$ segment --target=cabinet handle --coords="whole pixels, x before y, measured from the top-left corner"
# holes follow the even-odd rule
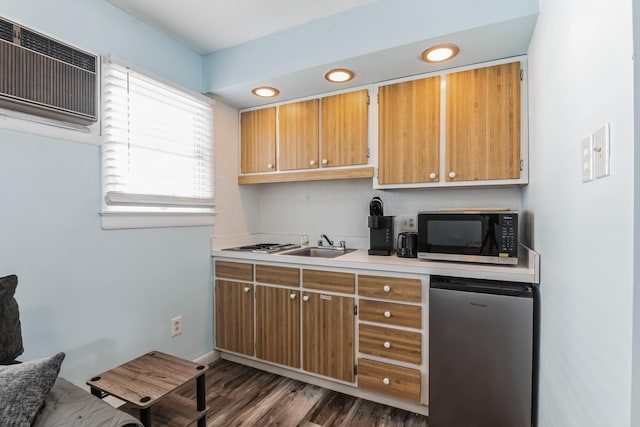
[[[391,316],[391,312],[389,311],[385,311],[383,314],[385,318],[390,318]]]
[[[267,166],[268,169],[273,169],[273,164],[271,163],[270,162]]]
[[[305,295],[304,297],[303,295],[303,301],[305,301],[305,302],[309,300],[309,296]]]
[[[249,292],[251,288],[249,287],[244,287],[243,290],[246,294],[247,293]]]
[[[388,342],[384,342],[383,346],[385,346],[383,347],[387,349],[391,348],[391,346],[390,342],[386,341]]]
[[[327,165],[328,164],[328,160],[327,159],[323,159],[322,162],[323,165]]]
[[[429,174],[429,178],[432,180],[436,178],[437,176],[437,174],[433,172]]]
[[[449,173],[449,177],[451,178],[455,178],[456,174],[454,171],[452,171]]]
[[[316,163],[316,161],[314,160],[312,160],[308,163],[312,166],[314,166]]]
[[[291,300],[295,300],[296,296],[296,295],[297,294],[293,293],[289,295],[289,297]]]
[[[391,289],[390,286],[386,285],[383,287],[383,291],[386,293],[390,292]]]
[[[384,385],[389,385],[390,383],[390,382],[389,378],[384,378],[382,381]]]

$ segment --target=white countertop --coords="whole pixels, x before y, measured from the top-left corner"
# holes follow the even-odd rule
[[[390,256],[378,256],[368,255],[367,250],[361,249],[333,258],[323,258],[287,255],[288,251],[275,254],[264,254],[248,252],[228,251],[213,247],[211,255],[216,258],[227,258],[257,262],[281,263],[323,267],[354,269],[364,269],[385,272],[436,275],[529,283],[539,283],[539,271],[540,257],[538,253],[524,246],[520,246],[519,265],[511,266],[465,263],[461,262],[438,262],[398,257],[394,254]]]

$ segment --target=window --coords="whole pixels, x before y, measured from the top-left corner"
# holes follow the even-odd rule
[[[203,225],[212,224],[214,216],[212,147],[213,131],[213,101],[203,96],[186,92],[135,71],[123,65],[106,60],[103,67],[102,158],[102,182],[103,202],[101,214],[104,228],[129,228],[186,225]]]

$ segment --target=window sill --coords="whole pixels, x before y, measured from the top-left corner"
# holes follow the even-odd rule
[[[134,213],[112,212],[100,212],[102,219],[102,228],[106,230],[113,229],[128,229],[151,228],[175,227],[198,226],[208,226],[213,225],[215,213]]]

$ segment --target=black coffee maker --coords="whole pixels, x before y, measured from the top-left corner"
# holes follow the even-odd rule
[[[394,239],[394,216],[383,216],[383,201],[378,197],[374,197],[370,202],[369,208],[370,212],[368,219],[368,226],[370,230],[370,248],[367,253],[370,255],[381,255],[388,256],[393,253]]]

